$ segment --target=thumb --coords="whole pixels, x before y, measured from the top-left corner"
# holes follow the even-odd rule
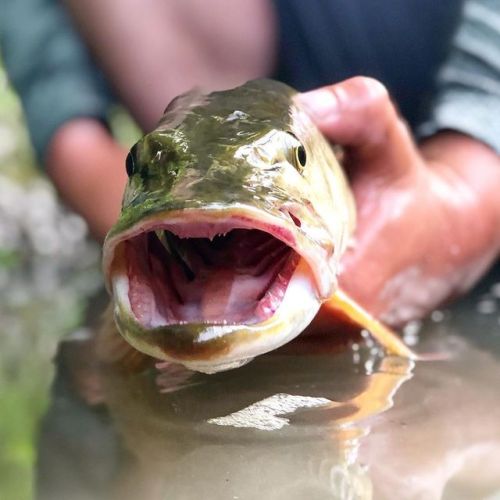
[[[399,177],[418,165],[416,160],[418,153],[406,123],[401,119],[384,85],[375,79],[364,77],[355,77],[345,81],[300,94],[296,98],[299,104],[305,109],[322,132],[330,141],[345,146],[348,163],[356,168],[361,167],[365,173],[375,174],[392,177]]]

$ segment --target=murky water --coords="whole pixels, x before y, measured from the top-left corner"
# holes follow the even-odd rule
[[[160,372],[150,366],[124,368],[97,361],[93,331],[98,317],[97,308],[90,313],[88,325],[60,344],[51,404],[43,423],[39,444],[37,492],[39,499],[260,499],[490,499],[500,499],[500,327],[497,310],[500,288],[492,286],[498,278],[494,274],[475,292],[449,310],[436,312],[418,331],[417,325],[410,326],[405,333],[421,352],[445,354],[447,359],[413,363],[403,359],[383,356],[364,341],[352,347],[336,346],[329,342],[296,343],[293,348],[263,356],[241,369],[209,376],[172,366]]]

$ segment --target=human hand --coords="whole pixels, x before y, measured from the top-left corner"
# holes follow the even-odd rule
[[[63,199],[86,220],[91,234],[101,242],[110,228],[118,218],[123,194],[127,178],[124,165],[127,150],[118,144],[100,122],[87,118],[80,118],[68,122],[57,131],[49,146],[46,158],[47,172],[52,179]]]
[[[341,287],[374,314],[392,324],[400,324],[413,318],[422,316],[450,297],[466,290],[478,279],[498,253],[500,245],[498,226],[500,219],[500,198],[497,193],[500,182],[500,158],[486,146],[461,134],[449,132],[439,134],[418,148],[404,122],[398,115],[383,85],[373,79],[357,77],[341,83],[302,94],[298,98],[322,131],[330,140],[345,147],[345,166],[357,204],[358,220],[353,248],[347,251],[343,259],[340,280]]]

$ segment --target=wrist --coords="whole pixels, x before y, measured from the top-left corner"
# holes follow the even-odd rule
[[[422,156],[430,165],[434,165],[437,171],[444,177],[455,178],[459,181],[473,193],[486,196],[485,201],[491,202],[491,206],[500,218],[500,198],[497,194],[500,183],[500,157],[495,151],[485,144],[466,135],[451,131],[443,131],[422,143],[420,149]]]
[[[485,144],[470,137],[456,132],[449,131],[440,133],[421,144],[421,154],[428,165],[443,181],[453,188],[450,194],[450,202],[469,207],[472,213],[476,212],[478,219],[477,224],[485,223],[489,225],[500,238],[500,234],[497,230],[500,223],[500,197],[497,190],[500,185],[500,157],[495,151]]]
[[[440,223],[435,236],[435,245],[437,251],[439,246],[447,255],[447,260],[442,262],[456,278],[457,292],[462,292],[473,284],[498,255],[500,248],[500,197],[497,190],[500,185],[500,158],[493,150],[484,144],[467,136],[453,132],[443,132],[425,142],[420,148],[428,169],[431,198],[436,199],[440,207],[439,213]]]

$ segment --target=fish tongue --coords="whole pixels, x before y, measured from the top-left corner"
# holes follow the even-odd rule
[[[217,279],[208,279],[204,287],[201,305],[203,318],[208,321],[218,321],[226,318],[226,313],[230,305],[230,300],[235,276],[233,271],[228,269],[219,269],[217,272]]]
[[[250,275],[241,275],[229,269],[217,269],[207,282],[203,289],[203,294],[201,300],[201,310],[204,321],[235,323],[252,321],[254,312],[259,302],[259,297],[269,284],[269,275],[264,275],[257,278]]]

